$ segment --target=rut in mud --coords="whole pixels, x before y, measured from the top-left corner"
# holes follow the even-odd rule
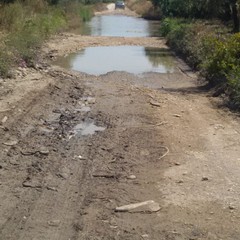
[[[58,56],[88,47],[98,46],[129,45],[150,47],[167,48],[163,40],[152,37],[135,38],[82,36],[71,34],[62,34],[48,43],[44,50],[44,63],[36,70],[19,70],[18,78],[1,83],[1,118],[0,185],[0,239],[7,240],[49,239],[53,240],[78,239],[130,239],[172,239],[176,240],[185,239],[239,239],[240,196],[239,159],[240,154],[239,141],[240,126],[238,117],[228,111],[219,108],[217,99],[211,98],[205,90],[199,87],[196,75],[183,63],[177,58],[175,72],[157,73],[151,72],[140,75],[114,71],[97,76],[80,73],[46,64],[46,59]],[[161,208],[154,211],[144,208],[131,212],[116,212],[116,207],[153,200]]]

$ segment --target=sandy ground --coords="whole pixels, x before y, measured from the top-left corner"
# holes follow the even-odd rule
[[[0,240],[96,240],[100,239],[133,240],[145,239],[162,240],[187,240],[200,239],[235,240],[240,239],[240,130],[239,117],[221,106],[221,99],[213,98],[198,82],[196,77],[181,60],[177,60],[179,69],[172,74],[163,74],[149,73],[140,77],[124,72],[113,72],[98,76],[70,71],[51,65],[51,59],[88,46],[131,45],[166,47],[164,40],[155,38],[123,38],[85,37],[72,34],[62,34],[52,39],[43,49],[42,62],[34,69],[18,69],[13,79],[1,80],[0,85],[0,225]],[[144,207],[129,211],[117,212],[116,207],[148,200],[153,200],[158,208],[154,210]],[[86,131],[94,130],[94,123],[97,127],[95,134],[84,135],[78,134],[82,126]]]

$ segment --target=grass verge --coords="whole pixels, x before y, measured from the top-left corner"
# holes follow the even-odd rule
[[[64,29],[65,30],[72,27],[72,21],[74,21],[74,27],[78,27],[81,23],[90,19],[92,15],[91,7],[85,6],[78,3],[62,4],[51,6],[47,4],[45,0],[39,0],[37,1],[17,1],[11,4],[7,4],[0,7],[0,31],[4,33],[4,37],[1,37],[0,52],[0,76],[5,77],[9,76],[10,69],[17,66],[24,67],[29,67],[34,66],[37,61],[38,52],[43,42],[52,35]]]

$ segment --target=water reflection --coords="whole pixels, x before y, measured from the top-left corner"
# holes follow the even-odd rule
[[[159,22],[153,21],[148,21],[141,18],[119,15],[110,15],[104,16],[97,16],[93,17],[91,21],[84,24],[79,32],[83,35],[102,36],[109,36],[130,37],[140,37],[155,36],[159,36]]]
[[[174,57],[172,55],[169,51],[165,49],[151,48],[147,48],[136,46],[120,46],[116,47],[91,47],[76,53],[68,55],[69,56],[59,58],[55,63],[56,64],[66,68],[90,74],[99,75],[104,74],[108,72],[115,71],[124,71],[135,74],[139,74],[147,72],[170,73],[174,71],[175,63]]]
[[[148,60],[152,63],[153,67],[157,67],[160,65],[164,65],[167,70],[171,72],[175,65],[174,58],[174,57],[173,53],[167,49],[159,48],[153,48],[147,47],[143,50],[145,50],[145,54],[148,58]]]

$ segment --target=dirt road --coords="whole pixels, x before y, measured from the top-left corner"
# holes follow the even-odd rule
[[[199,86],[196,75],[190,72],[187,66],[178,59],[179,71],[169,74],[148,73],[140,77],[124,72],[113,72],[99,76],[95,76],[65,70],[51,65],[51,58],[89,46],[124,45],[133,45],[166,47],[164,40],[153,38],[122,38],[86,37],[70,34],[62,34],[51,40],[43,50],[42,63],[35,69],[18,69],[15,79],[2,80],[0,91],[0,133],[0,240],[70,240],[145,239],[160,240],[211,239],[235,240],[240,239],[240,126],[238,116],[219,106],[220,100],[212,98],[209,93]],[[152,200],[157,204],[157,210],[141,207],[131,211],[117,212],[115,207]]]

